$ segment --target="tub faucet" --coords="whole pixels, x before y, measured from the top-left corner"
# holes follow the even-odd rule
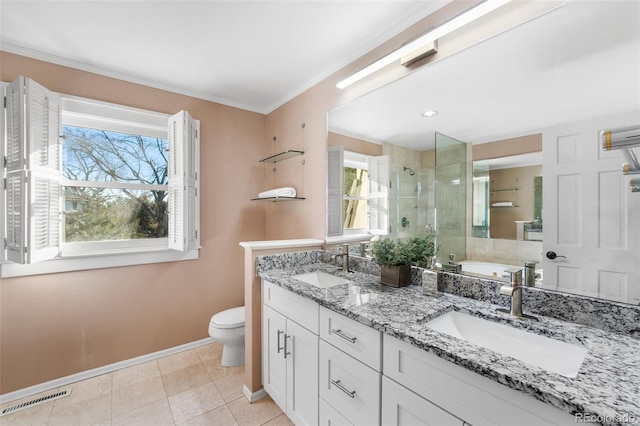
[[[518,267],[514,267],[512,268],[508,268],[504,270],[505,274],[509,277],[510,285],[503,285],[500,289],[500,294],[510,296],[510,309],[497,309],[497,311],[511,314],[513,316],[519,318],[524,318],[538,321],[538,318],[528,315],[522,313],[522,293],[523,289],[522,282],[522,268]]]
[[[343,249],[343,253],[332,255],[331,258],[333,260],[340,258],[342,258],[342,264],[343,262],[342,270],[345,272],[350,272],[349,269],[349,244],[342,244]]]

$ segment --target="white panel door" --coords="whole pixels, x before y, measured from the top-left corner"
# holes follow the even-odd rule
[[[543,218],[544,226],[543,249],[543,287],[585,295],[637,304],[640,300],[640,193],[631,193],[627,177],[621,173],[622,155],[619,151],[601,151],[598,139],[598,131],[637,124],[640,116],[638,111],[553,127],[543,131],[544,172],[543,191]],[[547,252],[556,252],[557,258],[551,259]]]

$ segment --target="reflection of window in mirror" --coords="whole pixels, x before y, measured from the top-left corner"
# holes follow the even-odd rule
[[[363,233],[367,231],[368,226],[367,209],[367,204],[369,189],[369,182],[367,156],[349,151],[344,151],[343,184],[343,231]]]
[[[350,234],[367,234],[386,235],[388,231],[388,200],[389,160],[388,156],[373,156],[344,150],[342,146],[328,146],[327,167],[327,236],[331,237]]]

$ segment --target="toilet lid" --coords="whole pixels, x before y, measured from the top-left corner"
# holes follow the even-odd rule
[[[236,328],[244,326],[245,316],[245,307],[243,306],[229,309],[221,312],[214,315],[211,320],[211,324],[219,328],[223,328],[227,329],[232,328]]]

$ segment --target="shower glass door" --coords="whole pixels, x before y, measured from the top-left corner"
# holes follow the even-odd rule
[[[447,263],[449,254],[454,254],[457,261],[466,258],[467,196],[468,173],[471,166],[470,157],[467,152],[468,144],[445,135],[436,132],[436,205],[437,257],[439,262]]]

